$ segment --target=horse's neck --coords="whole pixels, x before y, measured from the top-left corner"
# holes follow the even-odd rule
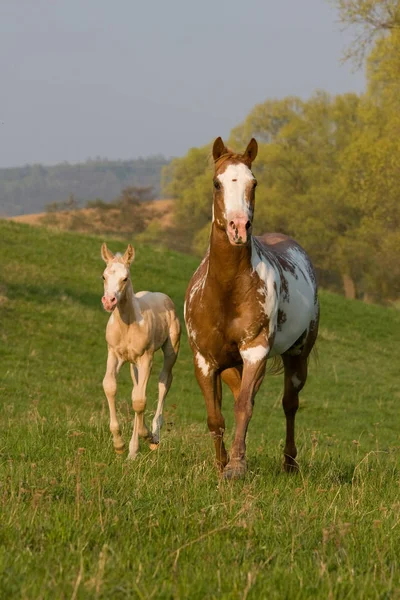
[[[131,325],[132,323],[139,322],[142,320],[141,312],[138,300],[135,295],[133,289],[131,282],[129,281],[126,287],[124,296],[121,299],[117,306],[116,313],[117,319],[126,325]]]
[[[210,238],[209,263],[209,272],[210,276],[218,280],[223,285],[231,286],[234,281],[244,272],[251,269],[251,242],[245,246],[236,247],[229,243],[226,232],[216,227],[213,223]]]

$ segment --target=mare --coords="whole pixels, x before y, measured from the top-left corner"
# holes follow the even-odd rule
[[[185,319],[190,345],[193,353],[195,374],[205,399],[208,426],[214,441],[218,466],[226,479],[243,477],[246,471],[246,434],[252,414],[255,396],[264,378],[267,360],[272,357],[281,357],[284,370],[283,408],[286,418],[286,441],[284,451],[284,466],[286,471],[297,470],[294,428],[300,392],[306,382],[308,358],[317,337],[319,317],[319,307],[315,274],[306,252],[290,237],[277,233],[268,233],[259,237],[252,235],[256,180],[250,168],[258,152],[257,141],[252,138],[243,154],[237,154],[227,149],[220,136],[213,144],[214,173],[213,212],[209,249],[190,281],[185,297]],[[221,379],[230,387],[234,398],[235,434],[229,459],[223,441],[225,423],[221,410],[222,396]]]
[[[181,329],[173,301],[166,294],[144,291],[134,294],[130,276],[130,266],[135,254],[133,247],[129,244],[123,256],[119,254],[114,255],[104,243],[101,248],[101,254],[106,266],[103,274],[104,288],[102,303],[105,310],[111,313],[106,330],[106,339],[108,346],[108,355],[106,372],[103,382],[104,391],[108,401],[110,414],[110,430],[113,436],[114,449],[120,455],[125,449],[116,414],[115,399],[117,388],[117,374],[124,363],[129,361],[133,384],[132,403],[135,414],[132,437],[130,441],[128,459],[135,459],[139,448],[139,436],[145,439],[153,450],[158,447],[163,419],[162,414],[165,399],[172,382],[172,369],[176,361],[179,349]],[[145,424],[144,413],[146,406],[146,388],[151,372],[154,353],[161,348],[164,355],[163,367],[159,377],[157,409],[153,419],[151,433]]]

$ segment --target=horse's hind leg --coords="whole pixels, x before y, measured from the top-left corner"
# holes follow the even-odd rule
[[[173,377],[172,372],[173,367],[177,359],[179,349],[180,337],[180,328],[171,328],[170,334],[162,348],[164,359],[163,367],[159,377],[158,392],[158,402],[156,411],[152,423],[152,439],[150,445],[150,449],[156,449],[160,440],[160,432],[163,422],[163,411],[165,399],[171,386]]]
[[[298,469],[298,464],[296,461],[297,451],[295,443],[295,418],[299,403],[299,393],[304,386],[307,378],[307,358],[303,356],[298,356],[282,355],[284,366],[284,384],[283,407],[286,419],[286,439],[284,451],[284,467],[286,471],[294,471]]]
[[[151,434],[145,423],[144,417],[144,413],[146,405],[146,391],[147,385],[151,372],[153,356],[149,353],[146,353],[137,361],[136,365],[131,366],[131,374],[134,386],[132,393],[132,405],[135,413],[133,431],[129,446],[129,450],[128,459],[135,459],[139,448],[139,437],[151,440]]]

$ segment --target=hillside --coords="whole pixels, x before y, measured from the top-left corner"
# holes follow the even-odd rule
[[[29,165],[22,167],[0,169],[0,216],[10,216],[42,212],[47,204],[65,201],[72,194],[78,203],[82,203],[99,198],[105,201],[110,201],[118,195],[122,189],[131,186],[153,187],[155,196],[159,196],[160,188],[161,170],[169,161],[162,156],[155,156],[126,161],[114,161],[103,159],[89,160],[84,163],[76,164],[65,163],[53,166],[35,165]]]
[[[68,211],[50,212],[21,215],[8,218],[16,222],[39,226],[46,226],[57,230],[72,231],[83,233],[95,234],[112,233],[119,237],[130,236],[135,228],[135,216],[139,220],[144,230],[151,224],[164,230],[172,225],[173,200],[165,199],[143,202],[137,206],[131,207],[131,218],[127,218],[122,212],[120,208],[90,208]]]
[[[166,598],[335,598],[398,597],[400,552],[398,483],[399,479],[400,427],[398,379],[400,312],[321,292],[322,316],[318,366],[311,361],[309,381],[303,393],[296,426],[301,474],[289,478],[280,471],[284,420],[281,404],[282,377],[267,377],[257,397],[248,439],[249,473],[244,481],[225,484],[217,480],[202,397],[193,376],[192,361],[185,333],[167,404],[160,448],[152,453],[142,444],[139,458],[132,465],[114,455],[108,425],[108,410],[101,384],[105,368],[106,351],[104,333],[107,317],[101,307],[103,261],[100,257],[101,238],[51,230],[8,221],[0,221],[0,348],[2,412],[0,418],[0,597],[47,598],[143,597]],[[133,288],[164,291],[173,297],[182,318],[184,291],[198,262],[196,258],[137,244],[132,271]],[[125,366],[120,377],[118,410],[125,439],[129,437],[132,422],[129,371]],[[232,440],[233,402],[225,389],[223,410],[226,418],[228,446]],[[149,390],[147,420],[154,409],[160,359],[156,360]],[[123,250],[123,242],[107,238],[111,250]]]

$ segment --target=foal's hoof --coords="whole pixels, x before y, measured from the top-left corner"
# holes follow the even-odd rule
[[[159,443],[156,443],[153,442],[149,443],[149,449],[153,451],[158,449],[159,447]]]
[[[293,458],[289,456],[285,455],[284,466],[284,471],[288,473],[298,473],[299,471],[299,465],[297,461]]]
[[[245,460],[241,461],[229,462],[226,466],[222,474],[223,479],[227,480],[238,479],[244,478],[247,468]]]
[[[123,445],[117,448],[115,447],[114,449],[116,453],[116,454],[121,455],[125,452],[125,445]]]

